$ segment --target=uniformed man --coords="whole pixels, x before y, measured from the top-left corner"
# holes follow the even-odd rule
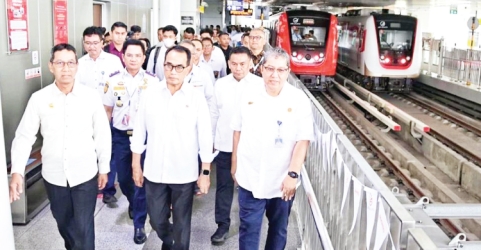
[[[127,26],[125,23],[121,22],[115,22],[111,27],[112,42],[108,45],[103,48],[105,52],[107,52],[117,56],[121,60],[123,68],[124,66],[125,68],[125,63],[124,63],[122,55],[123,53],[122,48],[127,36]]]
[[[215,132],[214,148],[220,152],[216,158],[216,170],[217,184],[215,204],[215,221],[218,226],[217,230],[211,237],[212,244],[222,244],[227,238],[231,221],[230,215],[234,192],[234,182],[231,176],[231,165],[233,138],[233,131],[230,126],[232,116],[238,108],[244,91],[251,93],[255,91],[259,91],[265,87],[261,78],[248,72],[252,65],[251,54],[248,48],[241,46],[232,49],[228,63],[232,73],[217,81],[214,92],[212,115],[213,124]]]
[[[192,85],[184,84],[191,57],[190,51],[182,46],[175,46],[167,51],[164,66],[166,77],[161,83],[147,91],[141,102],[134,130],[131,147],[133,154],[132,168],[135,182],[138,187],[145,185],[148,209],[151,225],[163,243],[162,249],[188,250],[190,243],[191,223],[194,186],[197,181],[202,193],[207,194],[210,186],[210,164],[213,158],[210,113],[204,96],[200,91],[196,91]],[[199,153],[202,159],[202,172],[200,176],[196,166]],[[144,171],[141,166],[141,155],[147,149]],[[172,206],[173,226],[169,223],[170,209]]]
[[[247,93],[241,98],[240,107],[233,117],[231,125],[234,132],[232,158],[232,175],[239,185],[238,193],[240,221],[239,240],[239,250],[246,250],[258,249],[263,218],[265,214],[269,222],[269,226],[265,249],[284,249],[286,244],[288,220],[293,202],[300,171],[306,155],[309,141],[313,139],[313,119],[310,101],[304,93],[287,82],[290,69],[290,56],[283,50],[278,48],[266,52],[262,72],[265,87],[262,91]]]
[[[110,74],[123,69],[121,61],[118,57],[102,50],[102,30],[98,27],[92,26],[85,29],[83,33],[83,38],[84,48],[88,53],[79,59],[76,77],[75,76],[76,82],[96,89],[101,99],[103,98],[105,85]],[[115,185],[116,169],[114,160],[112,159],[110,163],[110,171],[108,175],[108,182],[106,186],[102,191],[103,195],[103,203],[110,204],[117,202],[115,195],[116,191]]]
[[[253,55],[253,67],[250,72],[258,76],[262,76],[261,71],[261,67],[259,67],[263,64],[264,58],[264,47],[266,43],[265,34],[263,30],[258,28],[252,30],[249,35],[249,47]]]
[[[178,31],[177,28],[171,25],[166,25],[162,30],[162,42],[156,46],[156,48],[151,51],[148,62],[147,67],[147,72],[152,72],[157,75],[157,76],[160,81],[164,79],[164,72],[163,67],[166,49],[173,47],[176,44]]]
[[[135,244],[141,244],[145,242],[146,238],[144,227],[147,213],[146,209],[145,192],[143,188],[135,187],[132,177],[132,153],[130,150],[130,140],[141,98],[148,87],[159,83],[155,75],[145,72],[141,67],[145,59],[145,49],[140,41],[131,39],[125,42],[123,49],[124,53],[123,55],[126,66],[125,70],[112,74],[105,87],[104,103],[108,118],[113,117],[112,140],[112,149],[114,152],[114,158],[117,169],[119,185],[123,193],[129,201],[129,216],[132,215],[135,230],[134,239]]]
[[[19,199],[24,185],[28,184],[24,178],[25,170],[32,148],[39,130],[43,138],[42,152],[42,174],[52,214],[57,224],[58,230],[64,241],[65,249],[84,250],[95,250],[95,227],[94,216],[98,190],[103,188],[107,181],[111,152],[111,136],[108,121],[100,98],[94,90],[76,82],[75,77],[77,66],[76,48],[68,44],[59,44],[52,48],[50,61],[48,65],[50,71],[54,76],[55,82],[34,93],[31,97],[16,132],[11,151],[12,175],[10,186],[10,202]]]
[[[216,80],[212,67],[209,66],[209,64],[200,61],[200,57],[203,55],[204,49],[201,40],[197,39],[193,39],[192,42],[195,47],[195,51],[193,55],[192,53],[192,58],[193,64],[200,67],[203,71],[207,73],[207,74],[211,80],[213,85],[215,84]]]

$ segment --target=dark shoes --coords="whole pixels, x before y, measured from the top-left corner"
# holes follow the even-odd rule
[[[130,219],[133,220],[133,209],[129,206],[128,214]]]
[[[137,244],[141,244],[145,243],[146,239],[147,239],[146,235],[145,230],[144,228],[137,228],[135,229],[134,238],[134,242]]]
[[[162,250],[170,250],[174,247],[173,246],[172,244],[167,244],[163,243],[161,249]]]
[[[229,232],[229,230],[227,229],[218,228],[215,233],[211,236],[211,243],[214,245],[220,245],[224,244],[228,236]]]
[[[117,198],[115,196],[108,194],[104,194],[103,197],[102,201],[104,202],[102,203],[109,204],[117,202]]]

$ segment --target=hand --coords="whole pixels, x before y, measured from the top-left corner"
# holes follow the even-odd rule
[[[285,201],[291,200],[294,196],[295,192],[296,192],[297,178],[293,178],[289,176],[286,176],[282,184],[281,188],[282,194],[283,192],[282,199]]]
[[[98,189],[100,190],[104,189],[108,181],[108,174],[99,174],[98,177]]]
[[[210,175],[205,175],[201,174],[198,179],[197,184],[202,194],[207,194],[210,187]]]
[[[235,162],[233,161],[232,160],[231,167],[231,175],[235,185],[238,185],[235,177],[237,166],[236,160]]]
[[[140,166],[132,166],[133,170],[133,178],[134,182],[137,187],[142,187],[144,181],[143,172]]]
[[[12,202],[20,199],[20,196],[23,192],[23,176],[17,173],[13,173],[12,176],[10,183],[9,189],[9,193],[10,203],[12,203]]]

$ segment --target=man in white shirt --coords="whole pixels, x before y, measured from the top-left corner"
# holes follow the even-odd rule
[[[164,72],[163,67],[165,56],[166,50],[172,47],[176,44],[178,31],[177,28],[171,25],[166,25],[162,30],[162,41],[157,44],[155,49],[151,50],[147,66],[147,71],[157,75],[158,78],[161,82],[164,78]]]
[[[263,79],[248,72],[252,65],[251,60],[251,54],[248,48],[240,46],[232,49],[228,63],[232,73],[217,81],[214,92],[214,103],[212,111],[213,117],[213,124],[215,128],[215,138],[214,149],[221,151],[216,158],[216,172],[217,182],[215,208],[215,221],[218,226],[218,228],[211,238],[212,244],[223,244],[228,236],[231,219],[230,221],[230,215],[234,191],[234,182],[231,176],[231,165],[233,138],[233,131],[230,126],[233,115],[240,104],[240,99],[244,91],[251,93],[255,91],[260,91],[264,88]]]
[[[192,41],[195,47],[195,51],[193,55],[192,53],[192,58],[193,64],[200,67],[200,69],[207,73],[212,82],[213,85],[215,85],[216,79],[213,72],[212,67],[209,66],[209,64],[200,61],[200,57],[203,55],[204,49],[201,40],[196,39],[192,40]]]
[[[265,86],[265,90],[242,96],[240,107],[232,119],[232,127],[234,131],[232,161],[232,175],[239,185],[238,195],[240,212],[239,250],[259,249],[259,242],[263,217],[265,213],[269,221],[269,227],[265,249],[284,249],[286,244],[288,219],[293,201],[299,174],[307,152],[309,141],[313,139],[313,120],[310,102],[305,94],[291,85],[287,81],[290,66],[289,55],[283,50],[278,47],[265,53],[265,61],[261,68]]]
[[[75,74],[77,70],[77,60],[75,48],[68,44],[59,44],[52,49],[49,67],[55,78],[54,83],[38,91],[31,96],[24,114],[16,132],[11,151],[12,175],[10,186],[10,202],[18,200],[23,189],[25,168],[39,129],[43,138],[42,155],[42,175],[50,203],[51,212],[57,223],[58,229],[65,242],[65,249],[94,249],[95,238],[94,229],[94,214],[98,190],[103,189],[107,182],[111,152],[111,136],[107,117],[100,100],[95,90],[75,82]]]
[[[130,149],[130,141],[135,122],[136,115],[144,92],[149,88],[158,84],[158,80],[154,75],[144,71],[141,67],[145,59],[145,49],[140,41],[131,39],[125,42],[123,47],[124,55],[123,55],[126,66],[125,70],[114,73],[108,80],[109,84],[106,87],[103,102],[109,118],[113,117],[112,122],[112,147],[114,159],[117,169],[119,185],[123,193],[129,201],[129,215],[133,219],[134,229],[134,243],[141,244],[145,242],[146,238],[144,227],[147,215],[147,211],[144,188],[135,187],[132,177],[132,153]]]
[[[135,184],[139,187],[145,185],[150,222],[159,237],[163,242],[162,249],[189,250],[194,187],[197,181],[202,193],[206,194],[210,186],[210,164],[213,159],[212,150],[213,146],[210,117],[208,107],[203,94],[184,82],[191,57],[190,51],[182,46],[175,46],[167,51],[164,66],[166,78],[159,84],[151,87],[145,94],[141,102],[137,116],[131,143],[131,149],[133,153],[132,167]],[[202,160],[202,172],[199,177],[197,166],[198,153]],[[141,166],[141,153],[147,151],[143,172]],[[169,219],[171,211],[172,206],[173,228],[170,224]]]
[[[78,60],[78,69],[75,78],[76,82],[90,87],[97,90],[100,97],[103,98],[105,85],[110,74],[123,69],[121,61],[118,57],[102,50],[102,40],[103,34],[99,27],[92,26],[85,29],[83,33],[84,50],[89,52]],[[116,170],[114,161],[110,161],[110,171],[108,175],[108,182],[106,186],[102,191],[103,195],[103,202],[107,204],[115,203],[117,200],[115,196],[116,191],[115,184]]]
[[[228,74],[226,73],[227,65],[225,59],[224,54],[221,49],[215,46],[212,39],[213,35],[213,31],[209,29],[203,29],[200,33],[202,44],[203,42],[204,52],[199,61],[209,64],[212,68],[214,72],[216,79],[219,79]],[[211,40],[211,46],[203,40],[207,38]]]

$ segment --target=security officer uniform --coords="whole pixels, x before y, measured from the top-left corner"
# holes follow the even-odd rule
[[[156,76],[142,69],[141,68],[135,77],[128,73],[126,68],[111,75],[104,89],[105,94],[103,100],[105,106],[112,107],[113,124],[112,133],[112,151],[117,167],[119,185],[123,193],[128,199],[133,215],[134,226],[136,230],[144,227],[147,213],[146,208],[145,189],[136,187],[132,178],[132,153],[130,149],[130,137],[132,137],[135,118],[143,93],[147,90],[148,86],[159,82]],[[144,153],[141,161],[143,167]]]

